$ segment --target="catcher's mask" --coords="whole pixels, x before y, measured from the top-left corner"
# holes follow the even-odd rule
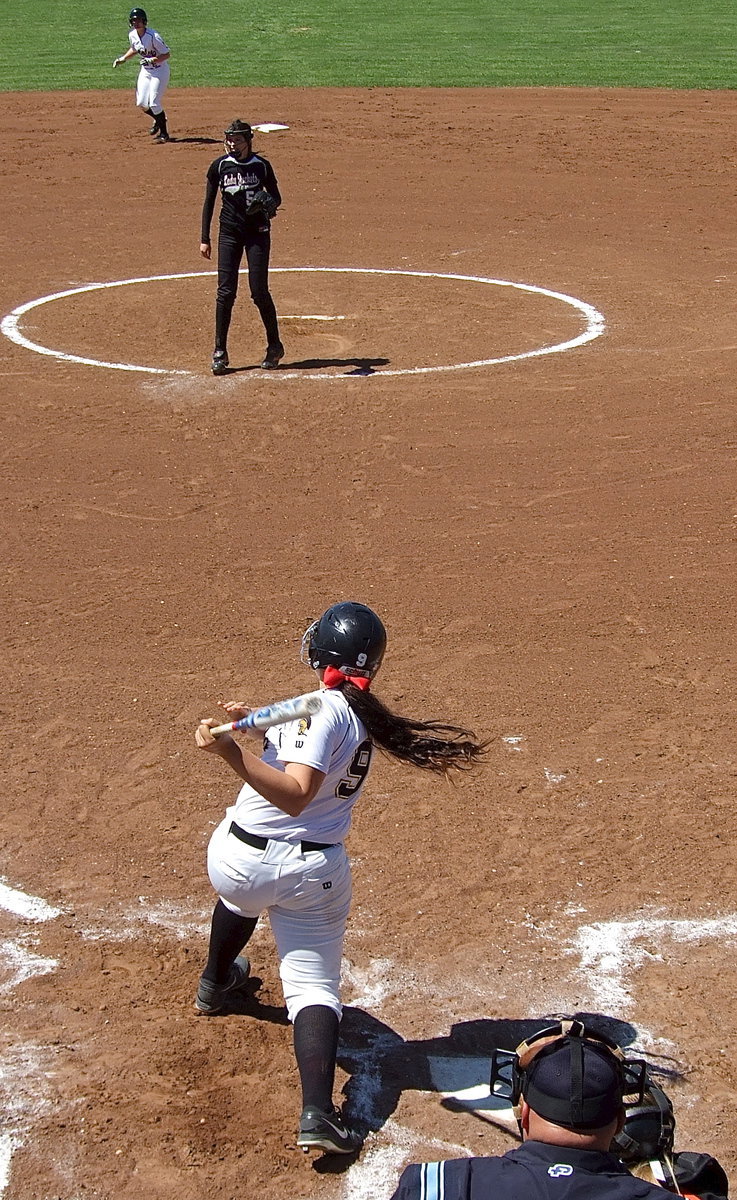
[[[670,1158],[673,1153],[676,1122],[671,1101],[661,1088],[649,1081],[647,1089],[642,1099],[626,1106],[624,1128],[614,1137],[611,1149],[623,1163],[629,1164],[656,1159]]]
[[[332,666],[349,676],[372,679],[381,666],[386,647],[386,630],[378,615],[366,605],[350,601],[334,604],[309,626],[302,638],[301,661],[314,669]]]
[[[133,8],[129,15],[129,24],[132,28],[136,20],[140,20],[145,25],[147,25],[147,13],[141,8]]]
[[[647,1084],[646,1063],[638,1059],[626,1059],[620,1047],[604,1035],[587,1031],[582,1021],[565,1020],[539,1031],[518,1046],[515,1052],[495,1049],[492,1055],[490,1088],[493,1094],[508,1097],[520,1124],[522,1099],[538,1115],[558,1126],[581,1132],[603,1128],[619,1116],[626,1096],[636,1096],[641,1103]]]

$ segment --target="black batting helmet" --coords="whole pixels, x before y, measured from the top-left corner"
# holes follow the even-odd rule
[[[371,679],[380,668],[386,647],[387,635],[383,624],[375,612],[365,605],[354,602],[340,602],[327,609],[320,618],[309,626],[303,638],[303,659],[314,669],[333,666],[347,675]]]
[[[235,134],[243,135],[247,140],[251,141],[253,137],[253,131],[250,124],[240,119],[234,119],[224,131],[224,135],[226,139]]]
[[[132,26],[135,20],[139,20],[147,25],[147,13],[141,8],[137,7],[132,9],[129,15],[129,25]]]

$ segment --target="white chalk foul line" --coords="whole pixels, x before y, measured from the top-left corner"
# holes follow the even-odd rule
[[[62,910],[51,906],[44,900],[12,888],[0,881],[0,908],[32,921],[41,922],[53,919],[61,914]]]
[[[4,1195],[10,1179],[12,1156],[23,1144],[37,1116],[48,1106],[45,1096],[47,1087],[45,1070],[51,1050],[28,1043],[4,1046],[0,1055],[0,1102],[3,1106],[5,1130],[0,1137],[0,1198]],[[31,978],[51,973],[59,966],[55,959],[37,955],[28,947],[29,934],[17,939],[0,942],[0,966],[7,977],[0,984],[0,995],[9,994],[21,983]],[[53,920],[64,911],[49,904],[42,898],[25,893],[0,881],[0,909],[35,923]]]
[[[569,295],[538,286],[487,277],[399,269],[316,267],[274,267],[272,273],[306,273],[376,275],[459,281],[508,288],[549,297],[576,309],[585,318],[585,328],[577,337],[558,343],[515,354],[448,364],[397,369],[373,369],[366,377],[407,376],[492,366],[567,351],[583,345],[601,336],[606,328],[604,316],[590,304]],[[116,370],[161,375],[191,376],[195,373],[189,371],[99,360],[55,350],[32,341],[20,331],[19,320],[31,310],[45,304],[88,292],[156,282],[212,276],[216,271],[199,271],[137,278],[85,285],[36,299],[17,307],[0,322],[0,331],[13,342],[37,353],[64,361]],[[278,374],[268,372],[269,379],[296,379],[329,380],[355,378],[353,374],[332,374],[325,372],[303,372],[280,370]]]
[[[10,1166],[13,1153],[22,1145],[22,1141],[18,1136],[3,1133],[0,1137],[0,1196],[3,1195],[8,1185],[10,1177]]]
[[[646,938],[655,938],[660,942],[667,938],[680,942],[689,942],[708,938],[728,942],[737,938],[737,915],[731,914],[720,918],[706,919],[689,919],[647,918],[602,922],[580,926],[570,952],[580,955],[578,973],[586,978],[600,1008],[612,1014],[629,1012],[635,1003],[627,985],[633,972],[650,956],[645,948],[637,943]]]
[[[4,971],[10,972],[10,977],[0,984],[0,994],[11,993],[21,982],[54,972],[58,966],[58,961],[54,959],[37,955],[32,951],[21,941],[5,941],[0,944],[0,964]]]
[[[394,1192],[401,1169],[413,1155],[418,1139],[390,1117],[382,1127],[382,1145],[369,1145],[356,1163],[352,1164],[346,1175],[343,1191],[343,1200],[386,1200]],[[423,1139],[423,1144],[432,1148],[437,1159],[469,1156],[469,1151],[461,1145],[436,1139]]]

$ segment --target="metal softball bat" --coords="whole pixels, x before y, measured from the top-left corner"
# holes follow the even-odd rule
[[[246,729],[264,729],[300,718],[308,717],[318,711],[322,705],[322,698],[319,692],[312,692],[252,710],[247,716],[236,721],[211,728],[211,733],[216,736],[222,733]]]

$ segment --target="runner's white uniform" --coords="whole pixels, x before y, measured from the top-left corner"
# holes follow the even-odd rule
[[[156,66],[147,66],[142,60],[137,81],[136,94],[136,105],[144,109],[150,109],[153,116],[162,111],[163,107],[162,100],[170,78],[170,70],[169,59]],[[143,61],[158,55],[171,52],[159,33],[153,29],[146,28],[140,36],[134,28],[129,31],[129,43]]]
[[[365,728],[338,689],[322,691],[323,706],[314,716],[267,730],[262,760],[282,771],[288,762],[305,764],[326,773],[317,795],[298,817],[292,817],[264,799],[246,783],[211,839],[208,851],[208,871],[212,885],[229,910],[252,918],[267,910],[277,946],[284,994],[291,1022],[303,1007],[318,1004],[328,1006],[341,1016],[339,985],[343,942],[351,899],[350,863],[342,841],[349,832],[353,807],[358,799],[370,767],[373,748]],[[231,831],[233,821],[243,831],[269,840],[263,850],[241,842]],[[302,841],[328,844],[324,850],[304,850]]]

